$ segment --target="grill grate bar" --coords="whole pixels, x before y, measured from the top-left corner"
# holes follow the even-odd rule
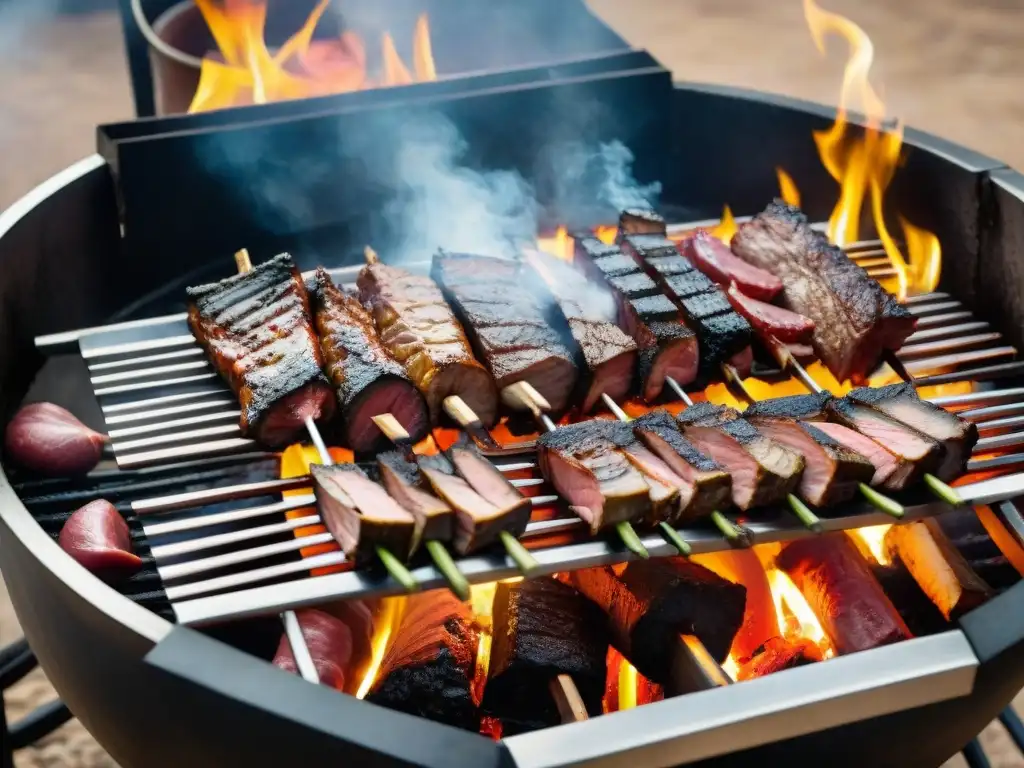
[[[987,390],[975,392],[934,397],[927,400],[942,407],[953,408],[963,406],[978,406],[976,407],[1024,403],[1024,387],[1014,387],[1000,390]]]
[[[989,381],[999,379],[1024,376],[1024,362],[1010,362],[1000,364],[920,377],[915,377],[915,386],[921,387],[970,381],[975,382]]]
[[[201,399],[205,397],[231,395],[230,391],[226,387],[218,386],[141,400],[121,403],[101,404],[105,419],[108,414],[114,414],[141,411],[152,407]],[[234,405],[238,402],[232,397],[230,403]]]
[[[973,321],[965,323],[942,327],[937,327],[915,332],[907,339],[907,343],[900,352],[906,350],[907,346],[923,342],[987,330],[991,326],[985,321]]]
[[[322,525],[319,514],[314,514],[296,518],[287,519],[282,522],[273,523],[247,529],[212,535],[187,541],[151,547],[151,555],[158,561],[221,546],[289,532],[302,527]]]
[[[143,531],[150,537],[183,532],[238,522],[275,514],[280,514],[310,506],[315,506],[316,500],[314,494],[304,494],[299,496],[288,497],[279,502],[269,504],[175,520],[152,523],[143,523]]]
[[[168,443],[179,443],[185,441],[191,441],[197,438],[222,437],[242,434],[240,427],[237,422],[231,424],[179,431],[171,434],[154,436],[114,442],[115,452],[128,451],[139,448],[147,448]]]
[[[91,382],[94,386],[112,384],[120,382],[128,382],[153,379],[160,381],[170,374],[186,373],[190,371],[209,369],[209,365],[205,359],[189,361],[109,373],[91,377]],[[123,362],[134,364],[136,360],[132,359]]]
[[[982,453],[997,451],[1024,445],[1024,432],[1011,433],[987,437],[979,439],[975,452]]]
[[[1017,353],[1016,348],[1011,346],[1000,346],[954,354],[944,355],[909,361],[905,366],[906,370],[911,374],[960,366],[974,363],[983,362],[1009,357],[1015,357]]]
[[[960,311],[920,317],[917,319],[917,332],[945,325],[951,323],[963,320],[973,320],[973,314],[969,311]]]
[[[165,379],[154,381],[146,381],[129,384],[123,384],[93,389],[97,397],[119,394],[125,394],[143,391],[148,389],[165,388],[186,384],[213,381],[217,378],[217,374],[211,371],[201,374],[171,379]],[[226,388],[221,388],[221,391],[226,391]]]
[[[241,412],[236,409],[207,414],[142,425],[111,430],[107,433],[109,438],[113,441],[115,451],[128,447],[119,441],[120,438],[149,434],[166,430],[171,430],[177,427],[192,426],[230,419],[237,421]],[[237,422],[234,426],[237,428]]]
[[[234,399],[222,398],[219,399],[177,406],[171,406],[138,413],[129,412],[122,415],[107,415],[104,419],[108,427],[119,424],[131,423],[156,419],[166,416],[172,416],[217,408],[227,408],[221,413],[241,413],[237,409],[237,403]]]
[[[91,372],[121,369],[131,367],[142,364],[202,356],[204,351],[196,344],[188,348],[181,350],[139,357],[125,358],[107,362],[100,362],[88,365]]]
[[[1020,427],[1024,427],[1024,416],[1019,415],[983,422],[977,426],[981,434]]]
[[[1007,404],[992,406],[960,411],[958,415],[963,418],[980,424],[990,420],[994,420],[999,419],[1013,415],[1024,413],[1024,402],[1015,402]]]
[[[916,316],[932,315],[943,313],[950,313],[960,311],[963,306],[959,301],[952,300],[937,303],[913,304],[907,307],[910,312]]]
[[[928,358],[933,355],[939,355],[956,351],[970,349],[992,342],[996,342],[1002,340],[1002,335],[996,332],[963,336],[943,340],[931,341],[905,346],[896,353],[901,359],[908,360],[923,358]]]

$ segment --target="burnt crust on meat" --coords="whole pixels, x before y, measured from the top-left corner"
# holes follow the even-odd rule
[[[827,406],[834,396],[827,392],[810,394],[786,396],[753,403],[743,412],[746,418],[757,416],[798,419],[804,421],[827,421]]]

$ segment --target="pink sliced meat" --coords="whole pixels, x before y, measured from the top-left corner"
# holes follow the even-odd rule
[[[752,298],[744,294],[734,281],[727,290],[727,297],[736,311],[747,319],[758,333],[773,337],[782,342],[804,342],[809,339],[815,328],[814,322],[801,314]]]
[[[869,485],[886,487],[896,491],[903,486],[902,481],[896,482],[894,488],[891,484],[891,478],[898,480],[895,475],[903,463],[895,456],[873,440],[850,428],[843,425],[829,422],[815,422],[814,426],[847,448],[854,451],[871,462],[875,470]],[[905,469],[912,471],[914,465],[908,464]]]
[[[15,415],[8,425],[5,434],[5,448],[7,456],[12,462],[28,470],[54,476],[74,475],[83,474],[93,469],[100,460],[107,437],[87,427],[66,409],[52,403],[42,402],[24,406]]]
[[[133,553],[129,527],[123,517],[108,500],[97,499],[76,510],[65,523],[60,533],[58,542],[62,549],[81,565],[99,577],[109,580],[139,570],[143,561]]]
[[[677,247],[682,255],[690,260],[694,266],[718,284],[725,286],[735,282],[746,295],[764,301],[771,301],[783,288],[782,281],[769,272],[751,265],[734,255],[728,245],[704,230],[699,230],[691,236],[680,242]]]
[[[325,612],[313,609],[305,609],[297,612],[296,616],[301,629],[301,633],[314,663],[321,684],[328,685],[339,690],[345,690],[345,672],[352,658],[353,640],[352,632],[344,622]],[[295,655],[287,636],[283,634],[273,661],[274,665],[286,671],[298,674],[298,666],[295,659]]]

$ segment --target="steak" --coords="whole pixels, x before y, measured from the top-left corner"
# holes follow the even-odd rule
[[[808,340],[814,331],[814,323],[810,319],[792,311],[748,297],[739,290],[733,283],[726,291],[727,298],[738,313],[744,317],[758,333],[787,343],[798,344]]]
[[[686,484],[680,487],[680,506],[679,513],[674,522],[687,522],[704,517],[731,503],[732,477],[711,458],[701,452],[683,436],[674,418],[664,410],[654,410],[631,423],[635,435],[678,477]]]
[[[356,452],[369,452],[381,449],[388,441],[371,418],[390,412],[408,432],[412,441],[417,442],[424,438],[430,429],[430,416],[422,396],[409,379],[404,369],[380,343],[371,317],[354,296],[348,295],[337,288],[326,271],[321,268],[316,272],[311,293],[315,323],[328,377],[335,389],[340,406],[345,444]]]
[[[667,230],[665,221],[658,213],[651,209],[635,208],[627,208],[620,213],[617,240],[629,235],[642,235],[646,234],[666,236]]]
[[[244,434],[270,447],[280,447],[294,441],[305,429],[306,419],[327,421],[334,413],[334,395],[322,370],[323,358],[313,326],[308,295],[301,275],[288,254],[281,254],[249,270],[218,282],[187,288],[189,327],[218,372],[227,382],[239,400],[241,411],[240,426]]]
[[[695,331],[700,345],[700,371],[706,376],[716,375],[721,365],[744,353],[751,343],[752,330],[748,321],[736,312],[720,288],[679,254],[674,243],[658,235],[630,235],[622,239],[623,250],[633,258],[681,309],[683,317],[689,327]]]
[[[643,476],[607,436],[607,422],[590,421],[559,428],[543,435],[538,439],[538,465],[543,475],[569,504],[572,511],[590,525],[591,534],[620,522],[643,519],[651,514],[649,487]]]
[[[747,296],[765,302],[771,301],[783,288],[782,282],[771,273],[751,265],[734,255],[728,245],[704,230],[699,230],[678,244],[678,250],[691,264],[716,283],[724,287],[734,284]]]
[[[728,471],[732,477],[732,498],[735,505],[744,512],[753,507],[773,504],[781,501],[797,489],[805,466],[805,460],[799,454],[762,434],[733,409],[702,402],[688,408],[677,417],[684,433],[699,450],[707,454]]]
[[[359,563],[368,562],[375,558],[378,547],[385,549],[401,560],[408,560],[417,548],[421,537],[422,523],[387,494],[383,488],[370,480],[362,469],[352,463],[329,466],[313,463],[310,467],[318,510],[324,523],[347,557],[355,559]]]
[[[869,407],[928,436],[942,445],[944,453],[936,473],[943,480],[952,480],[964,473],[978,439],[978,429],[976,425],[930,402],[921,399],[911,383],[900,383],[878,388],[861,388],[853,391],[846,397],[855,403]]]
[[[637,296],[631,280],[639,286],[655,284],[643,273],[633,259],[623,253],[615,246],[608,246],[593,238],[577,238],[574,263],[592,282],[611,288],[617,304],[616,320],[619,327],[636,342],[638,349],[636,372],[636,389],[646,401],[652,402],[659,397],[668,376],[674,379],[683,387],[693,382],[697,374],[699,350],[696,337],[691,329],[686,326],[677,308],[668,316],[652,317],[646,322],[631,301],[651,296]],[[622,287],[634,292],[632,297],[623,292]]]
[[[369,307],[382,345],[405,369],[407,375],[425,397],[433,425],[442,418],[444,400],[450,396],[460,396],[477,415],[485,427],[492,427],[498,419],[498,392],[488,372],[474,357],[463,329],[448,306],[438,286],[429,278],[412,274],[401,269],[377,263],[366,266],[357,279],[361,301]]]
[[[454,534],[454,512],[450,506],[430,492],[430,484],[415,462],[408,460],[402,451],[392,451],[377,455],[377,465],[381,482],[388,494],[415,518],[421,527],[423,540],[451,541]]]
[[[594,716],[602,714],[602,700],[607,674],[606,658],[609,641],[605,618],[601,610],[570,586],[548,577],[508,583],[498,582],[493,607],[493,637],[487,682],[481,708],[487,714],[515,724],[517,732],[561,724],[561,718],[549,691],[549,683],[559,675],[570,675],[590,715]]]
[[[477,356],[489,369],[499,390],[521,381],[529,382],[550,404],[555,413],[562,413],[569,404],[578,376],[572,353],[563,343],[558,333],[548,322],[539,299],[522,285],[519,262],[481,256],[442,252],[434,256],[431,275],[443,289],[445,296],[465,327]]]
[[[683,501],[688,502],[692,492],[692,487],[649,449],[637,439],[630,424],[619,422],[605,422],[608,437],[635,468],[640,471],[648,485],[651,504],[651,509],[641,522],[653,525],[663,521],[672,522],[680,517]]]
[[[547,317],[553,327],[562,330],[562,340],[575,349],[577,366],[581,373],[578,389],[582,412],[589,413],[600,400],[602,393],[617,401],[626,397],[632,385],[637,359],[637,343],[616,325],[617,311],[615,296],[606,287],[590,282],[579,272],[562,260],[537,253],[530,256],[536,275],[527,289],[550,298],[547,308]]]
[[[741,225],[731,242],[732,251],[743,261],[770,272],[783,281],[782,300],[786,308],[810,318],[816,324],[812,342],[820,358],[840,382],[847,379],[862,380],[876,367],[885,350],[898,350],[915,328],[915,318],[861,268],[854,264],[839,247],[831,245],[823,235],[812,230],[805,215],[795,207],[776,200],[750,221]]]

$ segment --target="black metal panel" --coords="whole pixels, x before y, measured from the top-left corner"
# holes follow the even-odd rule
[[[983,217],[981,225],[978,271],[974,288],[978,299],[975,310],[982,318],[990,321],[1002,330],[1017,347],[1024,345],[1024,175],[1012,169],[1002,169],[990,172],[983,186],[984,198]]]

